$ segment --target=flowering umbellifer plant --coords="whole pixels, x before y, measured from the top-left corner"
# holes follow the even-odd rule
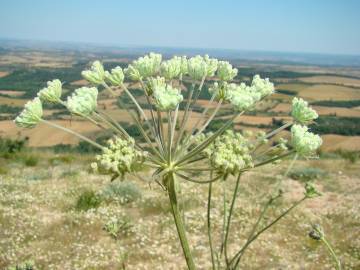
[[[208,198],[207,222],[210,251],[213,269],[236,269],[247,247],[261,234],[273,225],[303,201],[320,195],[310,183],[306,185],[303,198],[295,203],[272,222],[262,228],[259,227],[267,209],[281,196],[281,192],[269,193],[269,199],[251,233],[243,246],[237,252],[227,250],[232,215],[238,191],[241,176],[249,170],[269,164],[273,164],[290,156],[307,158],[314,157],[322,142],[320,137],[310,132],[307,125],[317,118],[316,112],[302,99],[294,98],[291,113],[293,119],[279,128],[268,133],[260,132],[255,134],[230,130],[231,123],[246,111],[255,109],[257,104],[274,93],[274,84],[256,74],[250,85],[232,82],[239,71],[229,63],[205,56],[197,56],[190,58],[176,56],[163,62],[161,54],[151,53],[134,61],[124,70],[119,66],[107,72],[99,61],[95,61],[89,70],[82,71],[82,76],[93,85],[77,89],[66,100],[62,100],[62,83],[57,79],[47,83],[47,87],[41,90],[36,98],[26,104],[23,112],[14,120],[19,127],[34,128],[39,121],[48,124],[79,137],[101,150],[91,165],[94,170],[110,174],[113,180],[128,174],[144,179],[149,177],[140,174],[144,168],[152,168],[153,172],[149,180],[156,182],[167,192],[178,234],[188,268],[196,269],[183,224],[183,217],[179,211],[177,194],[183,180],[208,185],[209,190]],[[113,130],[113,137],[106,145],[102,145],[78,133],[43,119],[42,104],[47,102],[62,104],[74,116],[85,118],[101,128]],[[98,87],[108,90],[115,97],[125,92],[133,103],[136,113],[118,98],[119,105],[126,109],[143,137],[142,143],[135,141],[118,122],[97,107]],[[220,247],[217,251],[213,243],[211,221],[211,200],[213,184],[218,181],[228,188],[227,181],[231,177],[235,177],[236,182],[229,208],[224,197],[224,221]],[[206,80],[210,80],[209,91],[211,95],[208,106],[202,111],[198,120],[193,126],[189,125],[193,110]],[[207,127],[216,116],[224,103],[232,107],[233,111],[230,117],[224,119],[223,125],[213,133],[206,133]],[[133,82],[142,86],[147,103],[145,112],[127,86]],[[270,140],[274,135],[291,126],[291,137],[289,141],[283,138],[275,142]],[[209,180],[193,179],[192,174],[195,170],[209,174]],[[185,92],[184,80],[191,86]]]

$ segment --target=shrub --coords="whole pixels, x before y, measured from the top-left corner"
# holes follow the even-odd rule
[[[85,190],[85,191],[81,193],[79,197],[77,199],[75,208],[79,211],[86,211],[90,209],[96,208],[100,206],[101,202],[102,201],[100,196],[93,191],[91,190]]]
[[[113,238],[117,239],[119,236],[120,235],[128,236],[132,231],[133,226],[134,226],[131,220],[128,216],[127,216],[122,219],[114,218],[113,218],[104,225],[103,229],[110,234]]]
[[[28,154],[26,155],[22,158],[22,159],[25,166],[30,167],[34,167],[38,164],[39,160],[39,157],[38,157],[34,155]]]
[[[26,262],[19,264],[15,265],[17,266],[12,266],[7,269],[10,270],[35,270],[34,263],[31,261],[26,261]]]
[[[360,151],[350,151],[342,150],[340,149],[335,152],[336,154],[341,156],[344,159],[351,162],[352,163],[356,163],[360,158]]]
[[[141,195],[141,191],[137,185],[131,182],[125,181],[121,182],[113,182],[107,185],[104,189],[102,193],[103,198],[110,201],[112,200],[120,202],[121,204],[125,204],[133,202],[141,198],[142,194]]]
[[[314,179],[319,179],[327,175],[327,172],[319,168],[307,167],[303,168],[301,168],[291,171],[289,175],[292,179],[306,182],[307,181],[316,180]]]

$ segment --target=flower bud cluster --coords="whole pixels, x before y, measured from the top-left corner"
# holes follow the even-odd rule
[[[291,114],[295,121],[301,124],[306,124],[310,123],[318,117],[318,116],[317,112],[307,105],[309,103],[300,98],[295,97],[292,101],[292,109]]]
[[[159,72],[162,59],[162,55],[160,54],[150,53],[150,54],[140,58],[136,60],[130,65],[129,65],[127,69],[125,69],[125,73],[131,80],[138,81],[148,77],[156,75]]]
[[[308,131],[308,127],[295,124],[295,125],[292,126],[291,131],[291,143],[296,152],[300,155],[306,157],[308,157],[314,154],[315,154],[316,150],[321,146],[322,142],[322,141],[321,137]]]
[[[96,156],[97,162],[92,164],[92,168],[100,167],[111,174],[124,176],[124,174],[136,171],[140,165],[144,162],[147,156],[147,152],[143,152],[135,149],[135,142],[133,138],[126,140],[122,139],[116,136],[115,138],[108,141],[108,146],[104,148],[102,154]]]
[[[98,85],[103,83],[105,78],[105,71],[103,66],[100,61],[94,61],[92,65],[90,69],[91,70],[86,70],[81,73],[84,78],[91,83],[95,85]]]
[[[62,84],[60,80],[56,79],[55,80],[47,82],[47,87],[40,90],[37,94],[37,95],[43,102],[58,103],[60,100],[62,92]]]
[[[92,114],[96,108],[97,106],[97,100],[98,92],[97,88],[93,87],[89,88],[90,87],[82,87],[77,89],[76,89],[74,93],[70,96],[67,99],[66,105],[69,110],[71,113],[83,116],[87,116]]]
[[[168,80],[175,79],[173,78],[179,77],[179,76],[182,72],[182,57],[174,56],[172,59],[165,61],[161,63],[161,75],[167,79]]]
[[[121,86],[123,83],[124,79],[124,75],[123,71],[121,67],[117,66],[111,70],[111,73],[107,71],[105,71],[105,79],[109,82],[114,86]]]
[[[218,63],[217,76],[220,80],[225,81],[229,81],[233,80],[236,76],[238,72],[238,69],[232,67],[232,66],[229,62],[225,61],[219,61]]]
[[[42,104],[38,96],[32,100],[27,102],[24,107],[24,109],[20,114],[20,115],[16,117],[14,121],[17,126],[27,128],[31,128],[35,127],[42,118],[43,114]]]
[[[204,152],[209,158],[212,166],[219,172],[226,174],[234,174],[245,168],[253,167],[253,162],[252,158],[250,154],[251,148],[250,142],[242,135],[231,130],[227,130],[224,134],[215,139],[214,143],[204,150]]]
[[[209,76],[214,76],[215,73],[217,69],[218,60],[216,59],[209,58],[208,54],[203,57],[199,55],[198,55],[194,57],[193,57],[188,60],[188,74],[192,79],[197,80],[201,80],[206,77]]]
[[[159,80],[155,82],[158,83],[153,89],[153,94],[155,105],[159,110],[163,111],[167,111],[174,110],[183,99],[183,97],[180,93],[180,90],[174,88],[170,85],[164,84],[166,85],[162,85],[160,80]]]

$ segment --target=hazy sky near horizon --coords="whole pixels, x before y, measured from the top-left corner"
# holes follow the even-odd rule
[[[59,1],[41,0],[0,0],[0,38],[7,38],[55,41],[86,42],[124,46],[152,46],[241,49],[247,50],[310,52],[341,54],[360,54],[360,0],[259,0],[255,1],[231,0],[183,0],[171,1],[161,0],[155,1],[137,0],[63,0]]]

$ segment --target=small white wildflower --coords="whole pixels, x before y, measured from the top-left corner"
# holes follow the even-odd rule
[[[20,114],[14,121],[17,126],[27,128],[31,128],[35,127],[42,118],[43,113],[42,104],[39,98],[37,97],[32,100],[27,102],[24,107],[24,109]]]
[[[230,84],[226,82],[222,82],[218,83],[219,82],[214,82],[213,87],[212,85],[209,89],[209,93],[212,95],[215,95],[216,99],[219,100],[223,100],[230,101],[231,97],[231,93],[234,91],[236,91],[237,85],[232,83],[233,84]]]
[[[165,61],[161,63],[161,75],[167,79],[170,80],[177,77],[181,74],[182,60],[182,58],[177,56],[174,56],[172,59]]]
[[[104,68],[100,61],[96,60],[98,61],[93,62],[92,66],[91,66],[90,70],[85,70],[81,73],[84,78],[91,83],[95,85],[98,85],[103,83],[104,82],[105,74]]]
[[[62,92],[62,84],[60,80],[56,79],[55,80],[49,81],[47,83],[47,87],[40,90],[37,94],[37,95],[43,102],[58,103],[60,100]]]
[[[193,57],[188,60],[188,74],[192,79],[196,80],[200,80],[207,75],[208,72],[207,68],[208,66],[206,62],[202,56],[196,55],[198,56]]]
[[[291,114],[292,116],[298,123],[305,124],[305,125],[311,122],[318,117],[318,115],[315,110],[308,106],[308,102],[307,102],[300,98],[295,97],[292,101],[292,109]]]
[[[262,78],[258,75],[255,75],[253,78],[251,86],[259,93],[261,94],[261,98],[262,98],[271,94],[275,92],[273,83],[270,82],[268,78],[264,79],[260,79]]]
[[[90,115],[96,108],[97,106],[97,100],[98,92],[97,88],[93,87],[89,88],[90,87],[84,87],[80,88],[75,90],[75,91],[72,95],[68,97],[67,102],[67,107],[71,113],[86,116]]]
[[[232,66],[229,62],[225,61],[220,61],[219,60],[218,65],[217,73],[216,73],[220,80],[225,81],[229,81],[233,80],[236,76],[238,72],[238,70],[237,69],[232,67]]]
[[[124,75],[123,71],[121,67],[117,66],[111,70],[111,73],[107,71],[105,71],[105,79],[110,82],[113,86],[121,86],[123,83],[124,79]]]
[[[159,72],[162,59],[162,58],[161,54],[150,53],[149,55],[145,55],[144,57],[141,57],[133,62],[131,66],[130,64],[126,70],[125,68],[125,73],[131,80],[138,81],[144,78],[148,78],[148,77],[156,75]]]
[[[180,90],[174,88],[170,85],[165,85],[167,86],[158,87],[154,88],[153,96],[154,96],[155,105],[159,110],[164,111],[174,110],[177,106],[183,99],[183,97],[180,93]]]
[[[97,156],[96,158],[100,167],[112,174],[123,176],[126,172],[133,172],[140,168],[141,164],[144,162],[148,152],[139,151],[135,149],[135,142],[133,138],[126,140],[122,139],[116,136],[115,138],[108,141],[108,147],[104,148],[102,154]]]
[[[299,155],[307,157],[313,155],[316,151],[321,145],[322,141],[321,137],[308,131],[308,127],[294,124],[291,129],[291,143],[295,150]]]

